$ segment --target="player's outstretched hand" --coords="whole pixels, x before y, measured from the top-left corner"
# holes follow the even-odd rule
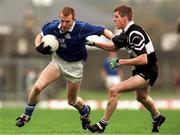
[[[95,46],[95,42],[87,40],[85,43],[85,45],[91,46]]]
[[[120,66],[119,61],[119,59],[115,59],[109,62],[110,66],[112,69],[116,68]]]
[[[36,50],[40,53],[46,55],[51,55],[52,54],[51,47],[49,46],[44,47],[43,44],[44,46],[44,42],[41,43],[41,44],[36,47]]]

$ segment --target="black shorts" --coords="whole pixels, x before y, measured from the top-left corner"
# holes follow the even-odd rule
[[[146,67],[140,66],[135,68],[132,72],[132,76],[139,75],[145,79],[145,80],[149,80],[150,85],[151,85],[152,87],[155,82],[158,76],[158,67],[159,66],[155,65],[150,67]]]

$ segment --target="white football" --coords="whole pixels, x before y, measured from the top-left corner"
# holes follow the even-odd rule
[[[43,44],[44,47],[49,46],[51,47],[51,50],[52,52],[56,52],[57,51],[59,47],[59,43],[57,38],[56,37],[56,36],[49,34],[47,35],[46,35],[42,38],[42,42],[44,42],[44,46]]]

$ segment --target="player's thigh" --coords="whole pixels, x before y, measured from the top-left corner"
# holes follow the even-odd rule
[[[38,84],[38,86],[43,88],[50,84],[56,80],[57,80],[61,73],[60,74],[60,70],[57,69],[57,67],[50,63],[51,64],[48,64],[46,68],[42,71],[36,83],[37,86]]]
[[[81,82],[72,83],[72,82],[67,81],[67,96],[68,100],[76,100],[77,98],[78,92],[80,88]]]
[[[115,89],[118,93],[122,92],[126,92],[136,90],[142,88],[143,88],[149,85],[148,81],[144,80],[144,78],[140,77],[142,76],[136,75],[134,76],[133,76],[128,79],[123,81],[118,84],[111,87],[111,89]]]

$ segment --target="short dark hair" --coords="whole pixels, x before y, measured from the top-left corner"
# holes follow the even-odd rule
[[[120,16],[127,16],[129,21],[131,21],[133,17],[133,12],[131,7],[126,5],[121,5],[117,7],[114,9],[114,12],[119,12]]]
[[[73,15],[72,16],[74,20],[75,17],[75,12],[73,8],[71,7],[65,7],[59,12],[61,13],[65,16]]]

